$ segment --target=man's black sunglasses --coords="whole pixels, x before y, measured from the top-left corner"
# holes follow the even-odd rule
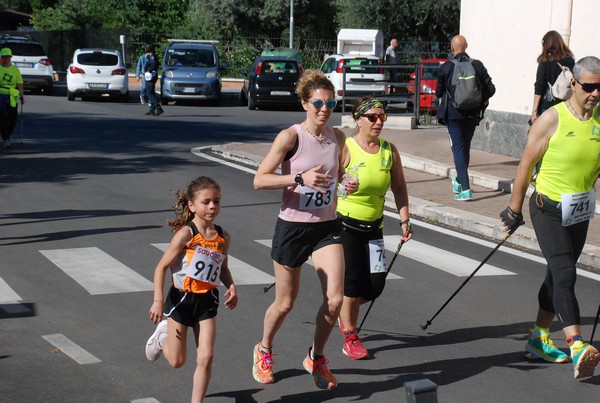
[[[581,83],[579,80],[575,79],[576,82],[581,85],[582,88],[584,92],[589,93],[591,93],[596,90],[600,91],[600,83]]]

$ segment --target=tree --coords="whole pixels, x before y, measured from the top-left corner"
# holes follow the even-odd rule
[[[60,0],[54,6],[35,8],[33,14],[33,24],[36,29],[45,30],[59,30],[127,27],[143,31],[156,32],[170,32],[181,26],[184,16],[189,4],[189,0],[153,0],[150,6],[147,0],[131,0],[124,2],[117,0]],[[36,0],[40,3],[44,1]]]
[[[381,0],[377,2],[358,2],[354,0],[337,0],[338,12],[335,19],[338,28],[366,28],[382,30],[386,38],[396,37],[401,41],[409,41],[413,40],[431,42],[437,41],[442,42],[447,42],[459,31],[460,17],[460,0]]]
[[[203,34],[207,37],[235,37],[278,38],[288,37],[289,30],[290,0],[191,0],[188,16],[189,31]],[[322,35],[328,38],[335,35],[335,27],[327,21],[333,21],[336,8],[331,2],[324,2],[320,0],[294,0],[294,31],[304,36],[315,37]]]

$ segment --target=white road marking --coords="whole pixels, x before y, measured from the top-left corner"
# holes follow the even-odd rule
[[[97,358],[70,340],[62,334],[54,334],[50,335],[46,335],[41,337],[44,339],[75,361],[81,365],[97,363],[101,362],[101,360]]]
[[[39,250],[42,254],[84,288],[92,295],[108,294],[130,292],[149,291],[153,290],[153,283],[98,248],[94,247],[84,248],[45,250]]]
[[[459,277],[468,277],[481,262],[454,253],[413,240],[411,240],[402,247],[401,255]],[[487,264],[485,264],[476,274],[476,276],[486,276],[515,275],[515,273]],[[402,236],[396,235],[384,236],[385,245],[387,250],[395,251]]]
[[[17,302],[21,300],[21,297],[3,280],[0,276],[0,303],[13,303]]]
[[[270,284],[274,282],[275,278],[261,270],[242,261],[230,255],[228,257],[229,267],[236,285],[247,285],[266,284]],[[151,245],[164,252],[167,248],[169,244],[167,243],[157,243]]]
[[[229,162],[220,158],[214,157],[206,153],[203,153],[202,150],[207,149],[211,149],[217,146],[215,144],[210,146],[196,147],[191,150],[192,153],[202,158],[215,162],[252,174],[256,173],[255,169],[248,168],[235,163]]]
[[[160,403],[160,401],[154,398],[142,398],[140,399],[136,399],[131,401],[131,403]]]
[[[266,239],[268,240],[257,240],[255,241],[269,248],[271,248],[272,244],[272,240],[270,239]],[[397,280],[397,279],[401,279],[403,278],[393,273],[389,273],[387,278]],[[311,258],[310,257],[306,263],[314,267],[314,265]],[[388,264],[392,262],[391,261],[392,257],[388,256],[387,255],[388,263]],[[395,250],[394,248],[394,252],[395,254]]]

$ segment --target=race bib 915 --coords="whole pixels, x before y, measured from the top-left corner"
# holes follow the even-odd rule
[[[223,263],[226,255],[220,253],[200,246],[197,246],[194,254],[186,270],[186,276],[200,281],[217,285],[221,285],[220,277],[221,269]]]

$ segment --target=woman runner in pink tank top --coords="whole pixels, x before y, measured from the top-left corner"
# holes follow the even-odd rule
[[[311,256],[323,289],[323,301],[317,313],[315,334],[303,364],[305,368],[314,378],[315,384],[322,389],[330,389],[337,386],[337,381],[328,368],[324,348],[340,311],[343,295],[344,258],[335,211],[337,204],[337,184],[343,172],[340,162],[341,149],[345,146],[345,136],[342,131],[329,127],[327,123],[336,105],[333,85],[322,72],[307,70],[296,87],[307,118],[302,123],[283,130],[277,136],[257,171],[254,181],[255,189],[283,189],[282,204],[273,239],[271,256],[274,264],[275,278],[275,300],[265,313],[262,340],[254,347],[252,376],[258,383],[274,383],[272,346],[275,335],[293,306],[299,291],[301,266]],[[358,184],[352,184],[348,191],[355,192]],[[281,165],[281,174],[274,173]]]

